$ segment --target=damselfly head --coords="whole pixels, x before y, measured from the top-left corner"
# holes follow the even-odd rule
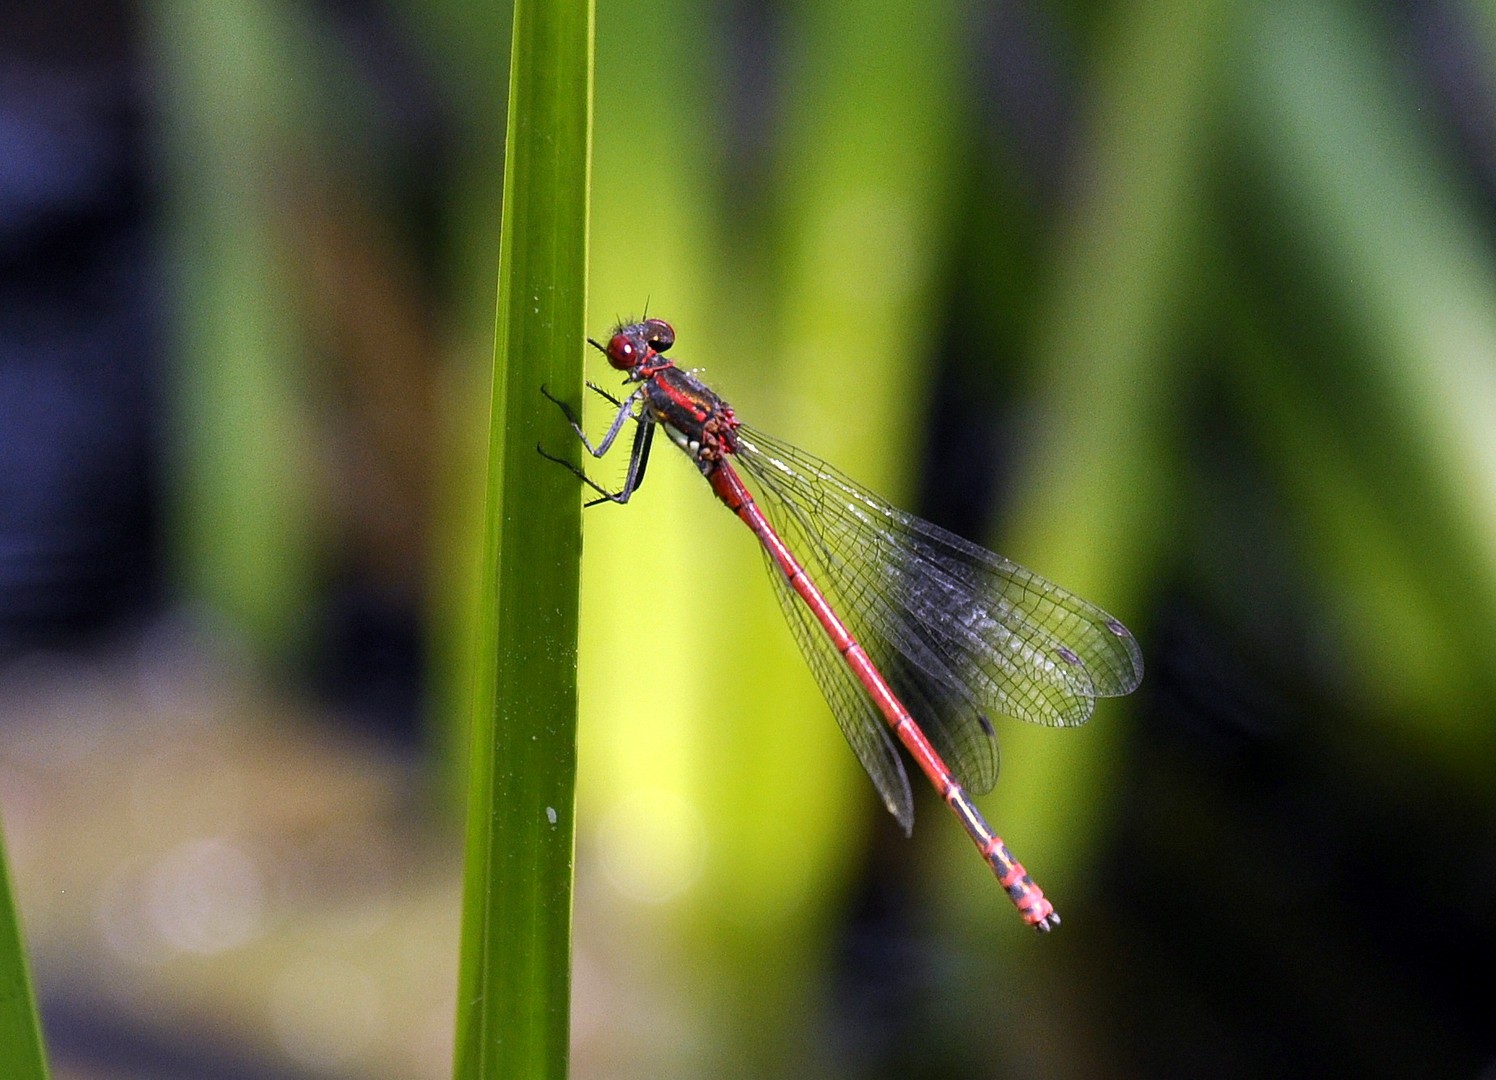
[[[634,371],[652,354],[665,352],[673,345],[675,338],[673,329],[668,322],[657,319],[647,319],[642,322],[619,326],[613,333],[605,347],[594,342],[605,354],[611,366],[621,371]]]

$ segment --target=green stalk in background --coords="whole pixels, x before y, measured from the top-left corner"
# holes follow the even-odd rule
[[[911,450],[927,389],[933,341],[910,339],[908,328],[934,325],[938,277],[950,250],[956,140],[963,119],[960,5],[943,2],[810,0],[790,10],[786,102],[772,177],[765,318],[741,310],[743,289],[724,298],[738,319],[774,328],[745,355],[715,357],[716,387],[752,422],[851,470],[858,479],[907,507]],[[750,542],[730,534],[720,551],[745,569],[717,594],[733,613],[733,629],[716,646],[731,654],[734,694],[712,704],[716,723],[697,737],[710,744],[710,760],[733,762],[714,777],[713,828],[727,857],[708,864],[705,887],[716,892],[711,966],[719,975],[720,1015],[753,1061],[752,1076],[801,1076],[817,1058],[816,1001],[830,956],[828,929],[861,852],[849,838],[866,829],[891,830],[893,823],[868,817],[870,789],[795,646]],[[786,748],[792,747],[796,782],[786,783]],[[920,839],[950,822],[920,829]]]
[[[306,628],[305,606],[316,543],[309,479],[312,469],[302,352],[289,311],[295,311],[271,219],[280,213],[277,172],[308,107],[297,74],[311,67],[282,2],[271,0],[221,7],[162,0],[148,6],[152,44],[164,81],[162,147],[169,245],[179,312],[171,377],[173,435],[172,541],[182,589],[220,614],[262,654],[281,659],[295,656]]]
[[[1101,67],[1086,135],[1089,183],[1070,216],[1033,332],[1042,417],[1009,528],[998,550],[1135,624],[1141,582],[1168,544],[1174,494],[1169,454],[1177,372],[1174,345],[1187,322],[1200,235],[1212,116],[1223,90],[1223,63],[1237,17],[1234,0],[1171,0],[1122,9]],[[1069,884],[1104,830],[1098,827],[1111,786],[1105,779],[1121,737],[1120,708],[1104,703],[1086,730],[1062,733],[1009,724],[1003,731],[1005,786],[1012,801],[1000,816],[1013,842],[1040,846],[1044,857],[1027,856],[1063,912],[1076,901]]]
[[[0,1074],[10,1080],[46,1080],[48,1074],[29,969],[20,931],[18,914],[14,905],[2,840],[0,840]]]
[[[518,0],[514,16],[499,271],[485,548],[473,695],[473,741],[454,1075],[462,1080],[563,1077],[567,1070],[576,724],[575,658],[580,548],[580,503],[576,479],[536,455],[537,442],[575,456],[576,441],[540,393],[542,383],[579,405],[584,328],[593,15],[590,0]]]
[[[1481,705],[1491,697],[1495,656],[1486,627],[1496,594],[1496,384],[1490,360],[1496,352],[1496,319],[1490,314],[1496,269],[1480,237],[1481,213],[1396,68],[1385,62],[1391,48],[1347,5],[1281,1],[1255,9],[1240,48],[1239,124],[1265,182],[1263,219],[1276,227],[1263,247],[1294,265],[1307,266],[1318,288],[1313,304],[1293,308],[1291,294],[1271,320],[1237,305],[1255,361],[1230,371],[1302,520],[1298,536],[1313,565],[1317,604],[1330,614],[1354,670],[1368,721],[1383,725],[1383,736],[1432,751],[1477,794],[1485,789],[1489,729]],[[1351,341],[1344,358],[1306,365],[1298,358],[1330,333]],[[1304,335],[1294,341],[1274,324]]]

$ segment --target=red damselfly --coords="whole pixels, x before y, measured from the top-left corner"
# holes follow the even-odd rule
[[[913,827],[913,801],[908,779],[889,732],[904,746],[961,823],[1027,923],[1046,932],[1061,922],[1052,905],[977,810],[968,793],[987,793],[996,782],[1000,757],[989,711],[1052,726],[1075,726],[1089,719],[1096,698],[1129,694],[1142,680],[1142,657],[1133,636],[1110,615],[1010,561],[893,506],[813,456],[743,425],[723,398],[663,355],[675,343],[674,329],[661,319],[619,325],[605,345],[589,339],[634,388],[621,400],[593,383],[587,385],[618,409],[599,443],[589,441],[574,410],[544,389],[592,456],[602,458],[630,419],[636,424],[627,473],[619,491],[608,491],[575,466],[540,449],[541,454],[569,468],[599,496],[586,504],[626,503],[642,484],[655,430],[660,427],[693,460],[719,497],[758,537],[786,619],[841,729],[888,809],[908,833]],[[756,499],[734,466],[735,462],[754,483]]]

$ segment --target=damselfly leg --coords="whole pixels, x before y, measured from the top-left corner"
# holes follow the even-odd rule
[[[626,422],[631,419],[637,423],[625,479],[619,492],[609,491],[590,478],[584,470],[563,459],[551,454],[537,443],[537,450],[541,456],[565,467],[598,494],[599,498],[586,502],[587,508],[605,502],[626,504],[643,483],[656,423],[633,413],[634,407],[643,391],[642,387],[621,401],[594,383],[588,382],[586,386],[616,406],[618,410],[610,426],[596,446],[589,441],[574,410],[564,401],[551,394],[546,386],[541,386],[541,394],[558,406],[585,449],[595,458],[600,459],[610,450]]]

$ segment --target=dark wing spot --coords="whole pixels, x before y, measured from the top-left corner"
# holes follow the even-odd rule
[[[1077,654],[1067,647],[1061,646],[1056,651],[1060,658],[1068,664],[1075,666],[1080,665],[1080,659]]]
[[[1127,638],[1132,637],[1130,633],[1121,623],[1114,619],[1108,619],[1106,622],[1107,629],[1120,638]]]
[[[995,737],[995,730],[990,720],[985,713],[977,712],[976,717],[982,729],[988,736]]]

